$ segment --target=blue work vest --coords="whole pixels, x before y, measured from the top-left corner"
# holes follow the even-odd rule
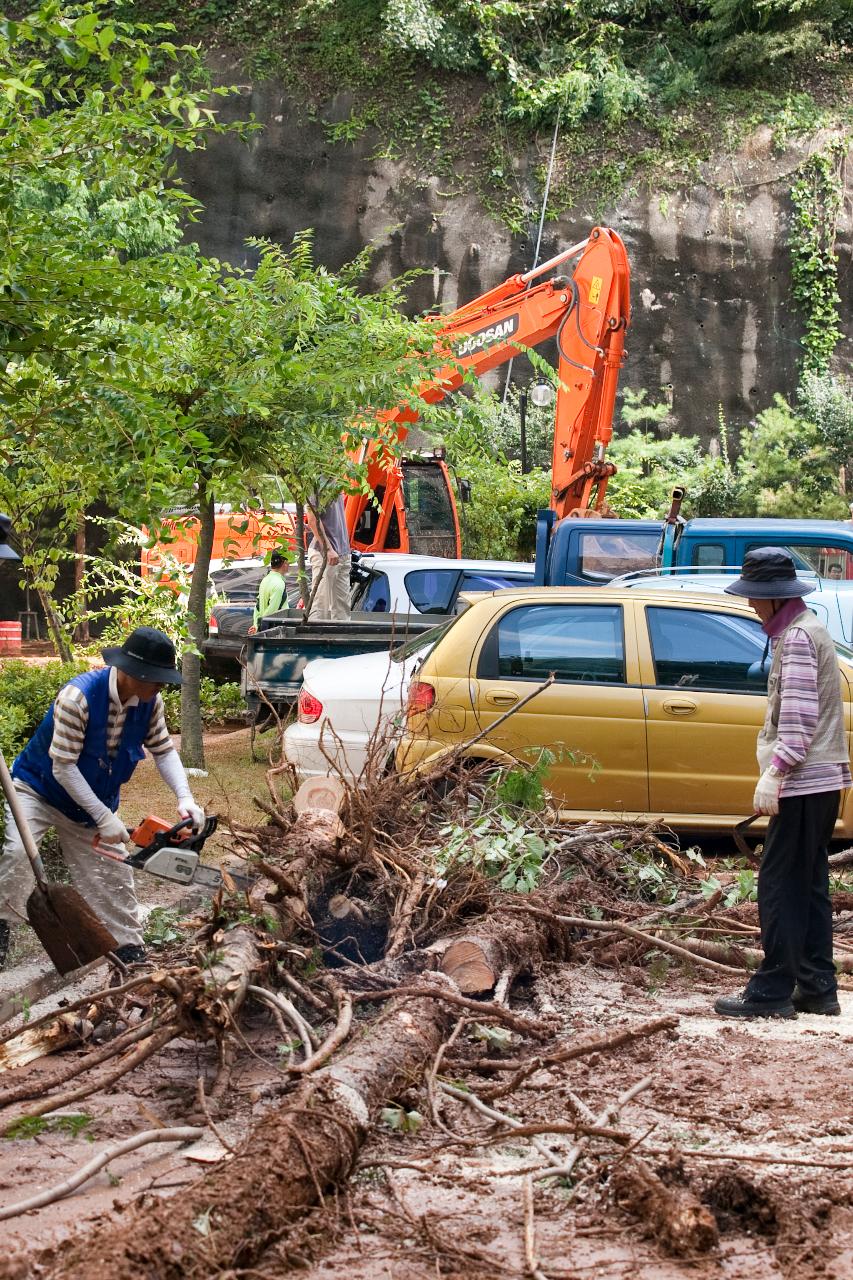
[[[129,707],[116,753],[111,758],[107,749],[107,729],[110,703],[109,694],[110,667],[81,674],[68,682],[83,692],[88,703],[88,721],[82,750],[77,765],[83,777],[99,800],[114,812],[118,809],[120,786],[130,778],[137,765],[144,757],[143,743],[147,734],[156,699]],[[29,786],[49,804],[74,821],[90,827],[96,825],[89,814],[77,804],[55,778],[49,750],[53,736],[55,704],[52,704],[33,736],[12,764],[12,776]]]

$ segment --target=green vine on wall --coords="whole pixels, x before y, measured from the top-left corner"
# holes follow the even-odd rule
[[[791,192],[794,213],[789,236],[789,246],[792,257],[792,294],[805,319],[803,370],[822,374],[827,371],[833,352],[842,335],[839,322],[840,300],[838,289],[838,265],[835,253],[835,239],[843,192],[842,171],[847,140],[840,139],[831,143],[825,151],[812,155],[800,168]]]

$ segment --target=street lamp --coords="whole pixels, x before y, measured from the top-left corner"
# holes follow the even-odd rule
[[[555,392],[553,386],[547,381],[538,381],[531,386],[529,390],[525,387],[521,389],[519,396],[520,438],[520,447],[521,469],[523,474],[528,473],[530,469],[528,464],[526,426],[528,396],[535,407],[547,407],[553,403],[555,398]]]

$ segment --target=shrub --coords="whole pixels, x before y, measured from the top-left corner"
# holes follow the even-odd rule
[[[0,745],[8,761],[18,753],[37,727],[61,687],[73,677],[88,669],[87,664],[80,662],[65,663],[53,662],[38,666],[19,661],[10,661],[0,666]]]
[[[200,684],[200,697],[203,724],[207,726],[224,723],[229,720],[242,719],[247,708],[238,683],[230,682],[218,684],[211,678],[202,678]],[[175,688],[164,691],[163,696],[167,724],[171,732],[180,732],[181,702],[180,687]]]

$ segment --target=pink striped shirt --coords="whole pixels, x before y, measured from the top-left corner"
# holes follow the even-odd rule
[[[822,763],[803,764],[818,724],[819,702],[817,678],[818,668],[816,650],[808,632],[794,623],[789,628],[782,642],[780,681],[781,702],[773,760],[773,764],[786,775],[782,783],[780,794],[785,797],[846,789],[851,786],[851,775],[848,761],[836,764]],[[777,636],[807,608],[798,597],[785,604],[763,628],[775,645]]]

